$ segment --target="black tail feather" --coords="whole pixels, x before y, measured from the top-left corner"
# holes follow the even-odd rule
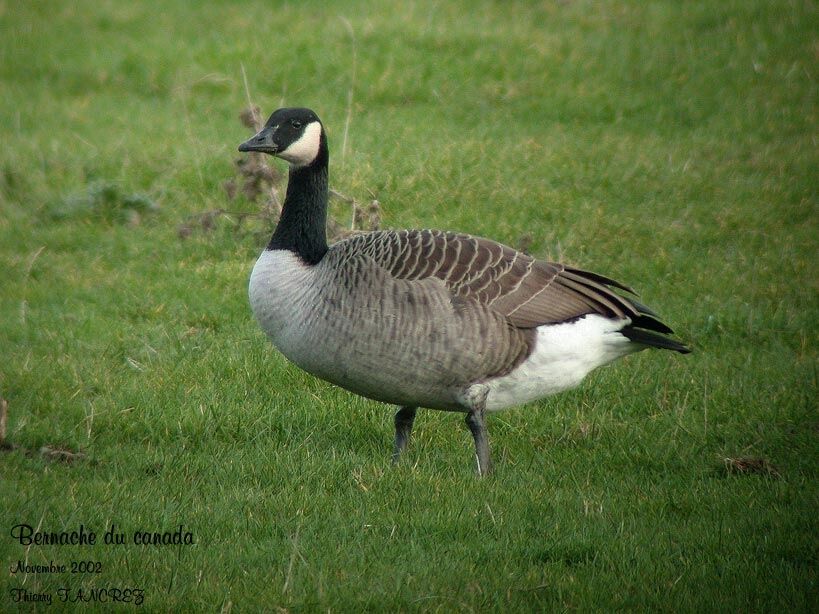
[[[683,353],[690,353],[691,349],[685,345],[666,336],[673,334],[673,330],[660,319],[657,313],[632,297],[627,297],[612,291],[613,287],[636,296],[635,292],[631,288],[612,279],[598,274],[565,266],[563,275],[559,279],[563,285],[573,289],[598,305],[599,313],[605,313],[608,309],[613,316],[628,317],[632,322],[619,331],[632,342],[648,347],[653,347],[671,350]]]
[[[644,329],[658,333],[665,334],[673,334],[673,330],[655,316],[653,315],[649,315],[641,314],[640,316],[632,320],[632,326],[638,329]]]
[[[649,347],[654,347],[676,351],[683,354],[690,353],[692,350],[683,344],[651,330],[636,327],[632,325],[628,325],[619,331],[631,341]]]

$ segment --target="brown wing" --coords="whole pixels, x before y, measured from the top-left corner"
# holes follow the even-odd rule
[[[510,247],[488,240],[467,235],[428,230],[374,232],[349,239],[358,243],[357,248],[367,253],[397,278],[411,280],[433,277],[442,280],[455,297],[475,300],[501,313],[517,328],[530,328],[545,324],[561,322],[589,314],[620,318],[627,317],[650,329],[665,332],[671,330],[655,319],[653,313],[635,301],[628,299],[613,291],[612,287],[631,293],[631,289],[603,276],[558,264],[537,260]]]

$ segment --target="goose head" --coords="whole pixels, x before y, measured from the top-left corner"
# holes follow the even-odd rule
[[[326,139],[322,125],[318,117],[312,110],[305,108],[282,108],[273,113],[259,132],[238,147],[240,152],[262,152],[278,157],[288,162],[295,168],[309,166],[327,154]]]

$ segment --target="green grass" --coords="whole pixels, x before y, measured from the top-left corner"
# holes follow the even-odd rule
[[[15,610],[9,591],[143,587],[146,611],[260,611],[529,611],[534,610],[813,611],[817,610],[817,436],[817,219],[817,8],[811,1],[612,2],[421,2],[387,10],[378,3],[222,3],[134,2],[4,3],[0,7],[0,395],[9,402],[8,451],[0,451],[0,557],[3,565],[101,561],[102,574],[4,574],[0,610]],[[514,244],[529,234],[533,253],[597,270],[633,285],[696,350],[690,357],[648,351],[595,373],[580,389],[489,418],[496,473],[487,481],[474,478],[471,439],[458,415],[423,411],[404,463],[391,467],[392,410],[306,376],[271,349],[252,319],[246,300],[247,275],[269,229],[251,220],[238,229],[227,219],[182,241],[176,230],[191,214],[220,207],[250,212],[258,206],[240,198],[230,204],[221,185],[234,175],[235,148],[248,134],[236,118],[247,103],[242,67],[253,99],[267,114],[282,103],[314,107],[331,132],[331,185],[362,202],[380,200],[386,226],[455,228]],[[85,525],[101,534],[113,524],[123,530],[192,530],[194,546],[22,546],[9,535],[18,522],[57,532]],[[67,464],[40,455],[43,445],[81,451],[86,458]],[[733,473],[724,459],[755,459],[762,471]],[[347,205],[335,202],[334,214],[349,220]]]

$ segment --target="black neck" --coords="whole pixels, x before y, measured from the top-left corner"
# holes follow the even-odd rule
[[[326,145],[321,148],[318,158],[311,165],[290,169],[286,195],[280,219],[267,249],[284,249],[292,251],[308,264],[317,264],[327,251],[326,230],[326,222],[328,195],[328,171]]]

